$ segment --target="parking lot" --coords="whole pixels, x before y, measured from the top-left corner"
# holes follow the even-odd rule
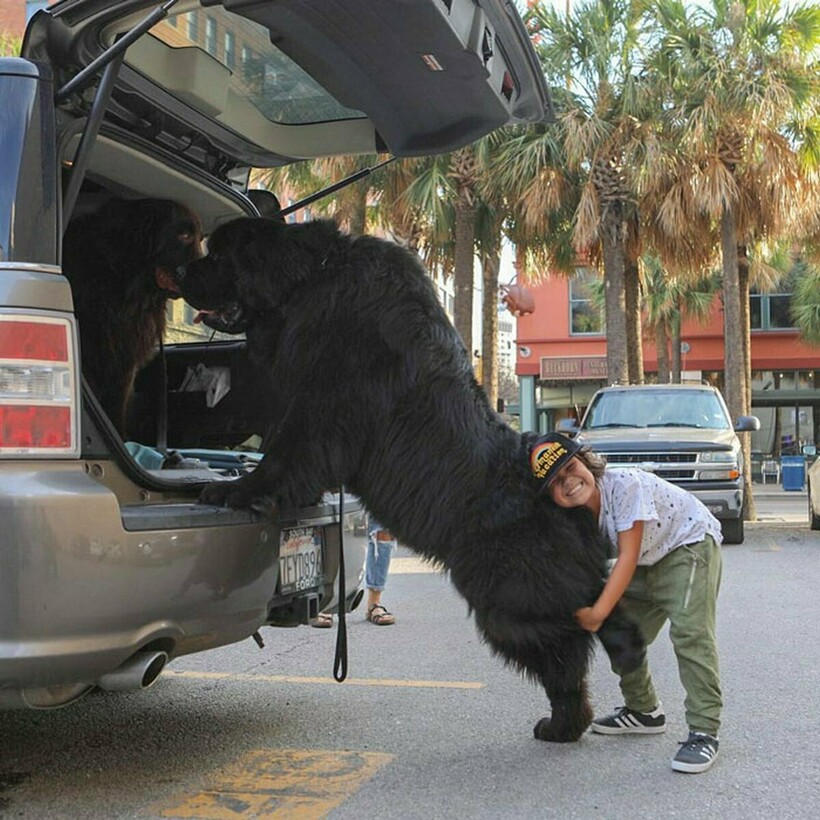
[[[384,599],[398,619],[390,629],[371,626],[358,610],[348,618],[349,680],[337,685],[331,675],[337,630],[263,630],[266,647],[260,651],[251,641],[174,661],[153,688],[141,693],[94,693],[74,706],[54,712],[8,712],[0,715],[0,816],[12,818],[282,818],[507,818],[650,819],[705,815],[727,820],[812,819],[820,813],[820,770],[815,763],[816,719],[812,709],[820,683],[820,647],[816,634],[820,580],[820,536],[805,523],[805,493],[787,493],[771,485],[757,494],[761,522],[749,524],[744,544],[725,547],[718,625],[725,704],[720,759],[706,775],[672,773],[668,762],[685,734],[681,690],[671,648],[664,632],[650,650],[652,669],[670,721],[667,734],[638,737],[586,736],[577,744],[551,745],[532,739],[532,724],[547,711],[543,692],[507,669],[482,646],[464,605],[448,581],[403,548],[394,560]],[[619,688],[603,657],[595,656],[589,680],[598,713],[619,705]]]

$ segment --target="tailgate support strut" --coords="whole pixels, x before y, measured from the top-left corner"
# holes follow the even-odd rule
[[[74,159],[63,202],[63,226],[68,224],[90,161],[92,149],[101,125],[127,48],[136,40],[167,15],[168,11],[179,0],[168,0],[162,6],[158,7],[107,49],[56,92],[55,99],[58,104],[74,93],[82,90],[92,83],[95,76],[102,69],[103,73]]]

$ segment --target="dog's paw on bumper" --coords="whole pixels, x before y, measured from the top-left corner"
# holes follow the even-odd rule
[[[272,498],[265,496],[260,496],[248,488],[243,488],[238,482],[226,481],[218,481],[207,485],[200,494],[199,503],[208,505],[226,507],[237,509],[252,509],[261,513],[269,513],[274,506]]]

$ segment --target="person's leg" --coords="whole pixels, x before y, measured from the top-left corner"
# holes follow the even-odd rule
[[[686,718],[690,731],[717,736],[720,726],[722,703],[716,635],[716,604],[721,578],[722,558],[719,546],[709,536],[705,541],[691,546],[679,548],[661,561],[658,566],[662,569],[662,588],[666,596],[670,622],[670,636],[678,664],[680,679],[686,693],[685,702]]]
[[[395,621],[394,616],[385,609],[381,603],[381,597],[386,584],[393,550],[396,546],[396,540],[379,540],[378,535],[385,532],[380,530],[369,535],[365,571],[365,583],[367,590],[366,619],[377,625],[392,625]]]

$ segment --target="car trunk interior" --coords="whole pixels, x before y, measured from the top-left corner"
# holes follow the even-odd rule
[[[246,357],[243,337],[214,339],[206,327],[188,324],[200,341],[181,343],[166,341],[153,359],[137,374],[127,413],[128,442],[123,442],[85,386],[86,408],[83,423],[84,457],[113,458],[136,484],[173,493],[173,488],[194,490],[197,485],[220,476],[237,476],[254,467],[253,453],[263,439],[271,410],[253,387],[260,381]],[[74,219],[96,212],[112,199],[170,198],[190,207],[201,219],[205,236],[224,221],[254,212],[250,200],[230,188],[193,173],[180,173],[178,157],[175,168],[109,129],[96,139],[72,215]],[[62,159],[64,168],[71,168],[80,138],[73,127],[63,140]],[[176,318],[193,316],[180,302],[168,300]],[[107,351],[82,350],[83,362],[90,356],[107,355]],[[173,336],[174,322],[170,322],[166,337]],[[212,381],[220,381],[215,394]],[[212,383],[209,395],[208,376]]]

